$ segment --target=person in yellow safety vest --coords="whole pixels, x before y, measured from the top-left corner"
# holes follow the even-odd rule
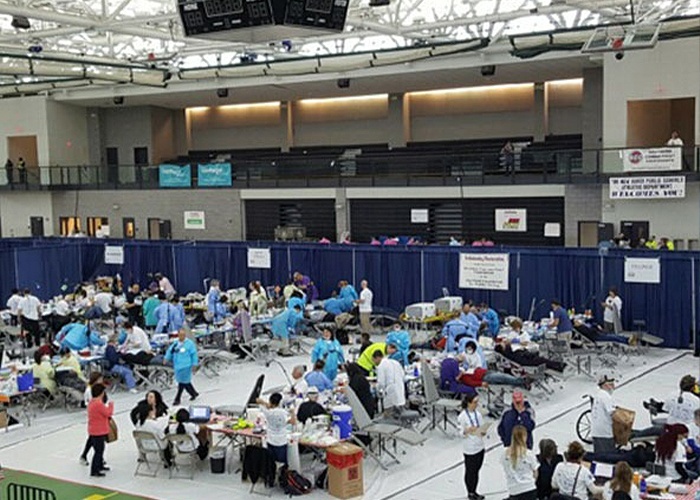
[[[658,247],[659,250],[666,250],[671,251],[675,250],[675,247],[673,241],[668,238],[664,237],[660,238],[660,243]]]
[[[656,239],[656,236],[652,236],[651,239],[646,242],[645,245],[646,248],[654,250],[658,249],[658,243]]]
[[[387,344],[384,342],[375,342],[367,347],[362,353],[359,357],[356,362],[368,375],[372,373],[375,369],[375,365],[372,360],[372,356],[376,350],[380,350],[385,357],[387,353]]]

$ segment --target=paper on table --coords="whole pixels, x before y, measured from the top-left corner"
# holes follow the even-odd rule
[[[603,478],[612,478],[614,473],[614,468],[613,464],[595,462],[595,476]]]

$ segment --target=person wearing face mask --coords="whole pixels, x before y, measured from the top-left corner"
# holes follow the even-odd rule
[[[322,334],[322,338],[318,339],[311,353],[311,361],[313,365],[319,360],[325,361],[324,372],[331,382],[334,381],[337,376],[339,365],[345,363],[342,347],[329,328],[324,328]]]
[[[615,442],[613,430],[613,414],[616,408],[612,395],[615,386],[614,379],[604,375],[599,379],[598,384],[599,388],[594,397],[591,416],[591,434],[593,441],[594,453],[606,453],[615,451]]]
[[[480,387],[484,385],[510,385],[516,387],[529,388],[529,383],[527,379],[500,372],[487,370],[483,361],[476,350],[476,343],[472,340],[466,344],[465,352],[457,357],[462,364],[458,381],[466,385],[473,387]]]

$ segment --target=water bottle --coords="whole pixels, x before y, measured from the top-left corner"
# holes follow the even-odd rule
[[[417,378],[418,376],[419,378],[419,370],[418,365],[416,362],[414,365],[413,376]]]
[[[640,481],[639,489],[640,491],[640,495],[646,495],[647,491],[647,485],[646,481],[644,477],[642,477]]]

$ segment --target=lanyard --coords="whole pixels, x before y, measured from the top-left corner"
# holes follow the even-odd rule
[[[478,422],[479,424],[479,418],[478,414],[474,411],[474,417],[476,421],[472,420],[472,417],[469,411],[470,410],[465,410],[465,412],[467,416],[472,427],[479,427]]]

